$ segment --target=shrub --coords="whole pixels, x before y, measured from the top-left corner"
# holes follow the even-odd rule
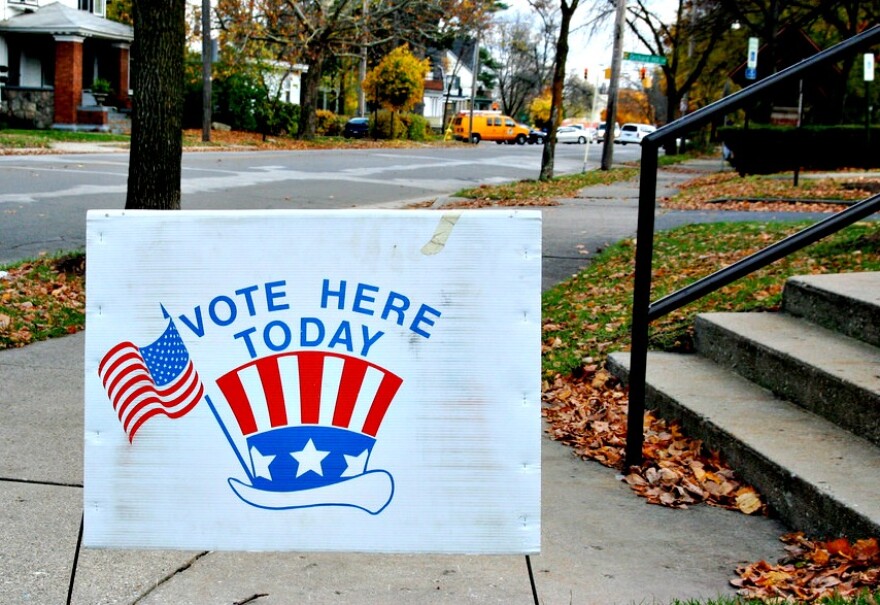
[[[731,163],[741,175],[752,174],[768,174],[792,170],[796,168],[826,170],[848,167],[863,168],[876,168],[880,162],[880,127],[871,128],[869,137],[864,126],[807,126],[799,128],[772,126],[752,126],[748,129],[732,128],[719,128],[719,137],[732,152]]]
[[[429,128],[429,122],[425,117],[417,114],[406,114],[409,121],[407,133],[407,139],[414,141],[423,141],[427,139]]]
[[[281,102],[278,109],[278,123],[280,130],[279,134],[295,135],[298,131],[301,111],[300,105],[291,103]]]
[[[264,98],[256,105],[255,118],[260,132],[266,136],[290,135],[297,132],[300,114],[300,106],[277,100],[271,101]]]
[[[339,116],[332,111],[319,109],[316,112],[317,123],[316,130],[316,134],[320,136],[341,136],[346,119],[344,116]]]
[[[381,110],[376,113],[371,114],[371,133],[374,129],[378,139],[392,139],[392,119],[394,139],[421,141],[426,140],[429,132],[429,123],[425,117],[417,114],[394,112],[387,110]]]
[[[234,129],[255,132],[259,129],[257,114],[258,109],[265,100],[265,94],[263,90],[253,79],[242,73],[235,73],[224,79],[216,81],[213,86],[215,109],[214,114],[217,120],[226,123]]]
[[[371,127],[377,139],[392,139],[392,119],[393,121],[393,131],[397,139],[404,135],[406,129],[397,112],[392,112],[388,110],[380,110],[372,115],[371,120]]]

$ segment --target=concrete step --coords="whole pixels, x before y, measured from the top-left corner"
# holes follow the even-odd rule
[[[701,356],[650,352],[647,367],[647,409],[657,409],[663,417],[680,419],[686,432],[703,440],[710,449],[719,450],[740,475],[755,486],[789,527],[818,536],[841,536],[860,537],[880,535],[880,448],[813,413],[777,397],[733,372]],[[614,353],[609,358],[608,367],[625,381],[629,372],[629,353]]]
[[[860,272],[852,273],[813,275],[793,277],[786,281],[783,297],[783,310],[791,315],[804,318],[819,325],[876,346],[880,347],[880,272]]]
[[[781,397],[818,414],[860,437],[880,446],[880,349],[784,313],[709,313],[698,315],[695,324],[695,345],[700,354],[724,366]]]

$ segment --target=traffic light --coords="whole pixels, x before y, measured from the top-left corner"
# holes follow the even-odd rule
[[[584,79],[587,80],[588,78],[588,68],[584,68]]]
[[[641,67],[639,71],[640,76],[640,80],[645,80],[647,76],[647,71],[645,67]]]

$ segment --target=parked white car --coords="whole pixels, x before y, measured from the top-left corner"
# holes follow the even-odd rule
[[[585,144],[593,138],[592,134],[586,129],[573,126],[561,126],[556,131],[556,139],[558,143],[570,143]]]
[[[597,141],[604,142],[606,126],[606,122],[601,122],[598,124]],[[620,128],[619,124],[615,123],[613,130],[613,135],[614,139],[619,138],[620,134]]]
[[[656,130],[655,126],[646,124],[626,123],[621,128],[620,136],[616,138],[614,142],[625,146],[628,143],[640,144],[643,137]]]

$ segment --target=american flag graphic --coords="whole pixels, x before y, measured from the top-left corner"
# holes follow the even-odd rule
[[[192,363],[188,352],[172,320],[169,318],[168,326],[160,338],[146,347],[138,347],[130,342],[123,342],[112,348],[100,362],[98,370],[99,376],[128,437],[130,442],[139,428],[149,419],[159,414],[172,418],[179,418],[191,411],[204,395],[204,388]]]

